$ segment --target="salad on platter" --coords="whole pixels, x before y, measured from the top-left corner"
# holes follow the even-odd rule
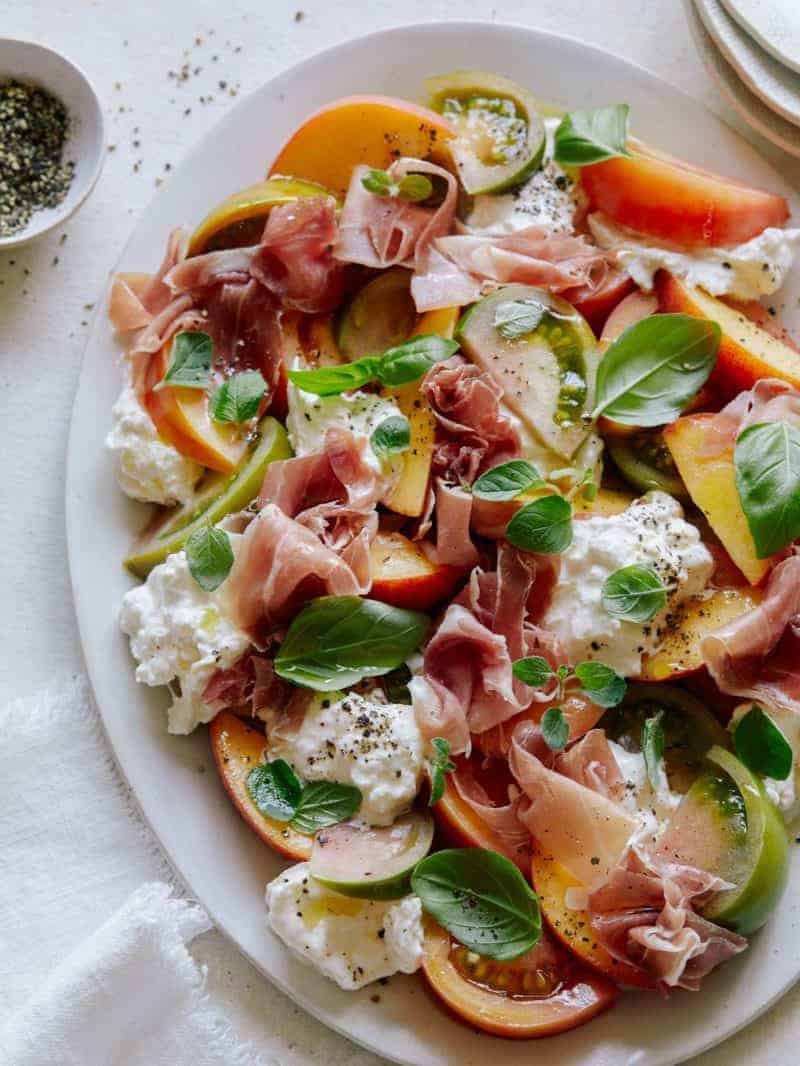
[[[265,931],[346,991],[419,970],[441,1001],[467,1024],[504,1037],[541,1037],[579,1026],[630,993],[700,994],[715,969],[742,953],[780,902],[788,876],[788,828],[800,807],[800,350],[767,303],[790,274],[800,241],[783,197],[695,167],[635,138],[628,104],[559,113],[507,78],[480,70],[430,77],[426,104],[366,94],[333,101],[310,116],[282,146],[264,179],[217,204],[194,230],[175,228],[156,273],[117,274],[108,311],[125,348],[124,381],[107,441],[121,490],[155,508],[124,562],[140,583],[126,592],[119,615],[142,684],[169,687],[168,731],[185,735],[206,724],[222,784],[254,836],[288,861],[266,888]]]

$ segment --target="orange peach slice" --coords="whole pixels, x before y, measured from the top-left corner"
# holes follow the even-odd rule
[[[299,861],[310,859],[313,838],[299,833],[288,825],[265,817],[251,800],[246,785],[248,775],[252,769],[262,763],[265,744],[264,734],[249,726],[234,714],[222,712],[213,719],[209,729],[212,751],[223,785],[242,818],[266,844],[286,857]]]
[[[422,159],[438,155],[439,143],[452,137],[455,131],[449,121],[435,112],[404,100],[381,96],[362,95],[343,98],[329,103],[310,116],[291,136],[278,153],[269,171],[270,176],[285,175],[321,184],[339,197],[345,195],[355,166],[363,164],[385,170],[397,157],[406,156]]]
[[[741,391],[749,389],[760,379],[766,377],[778,378],[800,389],[800,353],[754,322],[750,315],[698,289],[692,289],[671,275],[662,271],[657,275],[656,290],[659,300],[659,309],[664,312],[681,312],[715,321],[720,325],[722,336],[716,364],[708,383],[710,389],[725,398],[730,398]]]
[[[414,542],[397,532],[378,532],[370,550],[371,570],[373,578],[370,596],[393,606],[426,609],[439,602],[450,594],[465,572],[461,568],[432,563]]]
[[[761,598],[761,590],[745,588],[718,589],[706,600],[691,600],[677,608],[670,616],[669,627],[658,650],[644,657],[640,676],[641,680],[657,682],[674,679],[699,670],[705,665],[700,648],[701,640],[711,632],[757,606]]]

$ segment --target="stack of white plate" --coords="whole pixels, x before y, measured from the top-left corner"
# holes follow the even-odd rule
[[[800,158],[800,0],[685,0],[695,41],[711,75],[728,101],[750,126],[783,149]]]

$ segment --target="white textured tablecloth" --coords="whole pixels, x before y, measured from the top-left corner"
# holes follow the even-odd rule
[[[68,418],[88,321],[100,290],[139,214],[160,181],[169,180],[171,167],[234,101],[233,93],[245,92],[307,54],[361,32],[405,22],[442,18],[493,18],[527,24],[584,39],[639,63],[694,95],[741,129],[741,124],[721,102],[694,51],[679,0],[543,0],[504,7],[490,2],[468,5],[452,0],[406,0],[401,4],[362,0],[263,0],[257,5],[244,0],[71,0],[0,0],[0,34],[37,39],[65,52],[87,70],[104,100],[109,144],[105,170],[91,199],[64,229],[26,249],[0,254],[0,416],[3,504],[0,508],[0,703],[38,691],[47,681],[83,670],[67,575],[63,512],[63,475]],[[303,1063],[373,1066],[379,1060],[326,1030],[274,990],[217,932],[206,933],[191,944],[192,955],[208,968],[208,987],[241,1035],[286,1066]],[[38,981],[40,963],[55,964],[111,914],[140,883],[159,875],[139,862],[120,867],[113,891],[90,901],[47,947],[48,959],[26,957],[24,937],[16,950],[19,975],[0,989],[0,1014],[21,995],[22,972]],[[703,1066],[743,1063],[788,1066],[798,1061],[800,991],[743,1034],[696,1061]],[[758,147],[798,186],[800,165],[759,141]],[[55,871],[52,906],[60,905]]]

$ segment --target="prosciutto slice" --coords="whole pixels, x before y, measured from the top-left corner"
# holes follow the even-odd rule
[[[465,567],[475,566],[479,559],[478,553],[470,537],[470,519],[472,508],[472,497],[461,488],[446,484],[440,477],[435,486],[436,543],[435,550],[428,552],[438,564]]]
[[[693,867],[668,862],[659,857],[646,855],[636,848],[628,848],[604,885],[590,894],[588,912],[593,933],[614,958],[637,967],[657,980],[662,986],[697,990],[703,977],[722,962],[743,951],[747,945],[746,939],[703,918],[692,909],[715,892],[732,886],[714,875]]]
[[[435,239],[449,232],[454,220],[457,196],[457,181],[448,171],[427,161],[404,157],[394,161],[388,172],[394,183],[411,173],[427,175],[444,183],[446,187],[444,198],[438,207],[427,207],[392,196],[382,197],[368,191],[361,182],[371,168],[361,165],[354,169],[339,222],[338,237],[334,251],[335,257],[341,261],[380,269],[395,265],[414,267],[418,270],[426,268],[429,247]]]
[[[225,585],[227,608],[233,621],[250,636],[256,646],[263,647],[276,628],[285,623],[304,602],[319,595],[361,595],[369,589],[343,557],[327,545],[311,530],[288,516],[275,504],[267,504],[250,524],[243,535],[236,558]]]
[[[578,783],[617,802],[621,801],[625,794],[625,782],[605,733],[602,729],[591,728],[584,736],[556,758],[555,764],[558,771]]]
[[[589,891],[593,891],[605,883],[614,867],[618,864],[637,823],[620,805],[603,794],[547,766],[532,750],[538,738],[538,730],[529,723],[520,723],[512,740],[509,763],[511,771],[529,802],[519,808],[519,816],[534,838]]]
[[[440,237],[433,241],[424,269],[418,268],[410,289],[418,312],[476,301],[486,289],[513,282],[533,285],[558,293],[577,286],[600,287],[609,268],[606,253],[583,238],[550,234],[545,227],[531,226],[508,235],[485,235],[457,234]]]
[[[800,425],[800,392],[787,383],[776,379],[765,378],[758,381],[752,389],[741,393],[705,423],[703,455],[712,458],[734,448],[737,438],[748,426],[759,423],[785,420]]]
[[[282,706],[289,698],[291,686],[275,675],[272,659],[267,655],[250,650],[230,667],[224,670],[217,670],[210,678],[203,693],[203,701],[216,713],[225,710],[246,711],[254,716],[272,707]]]
[[[470,749],[470,733],[484,732],[524,710],[536,699],[547,697],[512,677],[512,661],[526,654],[545,654],[555,663],[559,653],[554,639],[532,621],[531,606],[536,600],[535,588],[540,570],[544,584],[551,582],[551,564],[530,554],[524,555],[507,545],[500,546],[496,573],[473,570],[468,586],[450,606],[426,648],[422,673],[409,684],[418,723],[425,737],[444,736],[456,754]]]
[[[771,573],[763,598],[757,606],[706,636],[702,641],[701,649],[707,668],[721,691],[741,698],[759,700],[800,712],[800,556],[794,555],[779,563]]]
[[[165,282],[165,277],[176,265],[184,260],[188,249],[189,233],[185,227],[178,227],[171,232],[163,260],[155,274],[118,273],[112,284],[109,305],[109,316],[115,329],[126,332],[147,326],[155,316],[164,310],[173,298],[173,292]]]
[[[521,795],[518,790],[511,789],[508,803],[499,805],[492,802],[486,791],[470,771],[468,764],[462,764],[452,775],[451,779],[459,796],[485,824],[495,838],[501,851],[520,868],[526,878],[530,876],[531,860],[531,844],[530,833],[518,816]]]
[[[500,403],[504,391],[492,377],[458,355],[431,367],[422,384],[422,392],[437,420],[437,440],[433,460],[435,471],[451,483],[472,483],[484,470],[518,456],[521,449],[519,434],[510,416],[503,412]]]

